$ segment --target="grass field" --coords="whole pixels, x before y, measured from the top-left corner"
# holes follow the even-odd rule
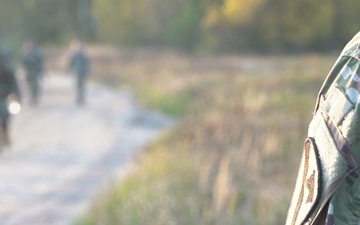
[[[94,54],[93,78],[117,88],[130,88],[137,96],[141,105],[161,111],[179,118],[178,125],[147,148],[139,158],[137,168],[123,181],[115,184],[94,202],[88,214],[78,221],[78,225],[220,225],[244,224],[249,225],[283,225],[294,184],[303,144],[311,117],[318,90],[335,60],[335,55],[326,56],[314,55],[292,56],[192,56],[173,53],[141,52],[125,53],[104,51],[100,54]]]

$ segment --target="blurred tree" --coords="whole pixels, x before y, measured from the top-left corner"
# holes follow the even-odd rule
[[[2,0],[0,11],[0,38],[3,43],[7,45],[20,45],[21,42],[27,39],[31,39],[40,43],[60,42],[75,36],[85,39],[90,40],[94,39],[96,33],[94,20],[92,16],[92,0],[64,0],[60,1],[56,0],[21,0],[17,1],[7,0]]]
[[[184,48],[191,49],[195,48],[199,44],[201,32],[200,26],[203,15],[203,9],[200,4],[198,0],[188,0],[186,1],[182,0],[178,0],[176,6],[172,6],[172,18],[165,21],[164,28],[164,41],[167,45]]]
[[[92,0],[61,0],[63,1],[51,0],[44,1],[38,0],[32,0],[32,4],[27,3],[28,7],[26,9],[24,20],[26,24],[27,34],[40,42],[48,42],[61,41],[72,37],[76,37],[87,40],[92,40],[95,36],[95,24],[92,15]]]
[[[301,1],[261,0],[248,1],[240,0],[222,0],[220,1],[212,1],[207,6],[207,11],[203,21],[204,32],[210,34],[212,38],[213,47],[227,50],[228,49],[259,51],[276,51],[293,52],[309,50],[313,51],[324,50],[330,50],[343,46],[346,41],[357,32],[360,22],[358,12],[360,8],[360,2],[353,0],[344,0],[341,4],[335,0],[329,1],[322,0],[316,1],[305,0]]]
[[[265,1],[263,5],[258,8],[256,14],[250,24],[248,31],[249,41],[248,45],[253,49],[257,51],[281,51],[284,41],[284,36],[283,36],[285,28],[284,21],[284,15],[286,10],[286,6],[284,5],[284,1],[280,0],[272,0],[270,1]]]
[[[160,45],[184,47],[192,47],[196,45],[198,40],[198,36],[200,32],[199,26],[202,16],[200,4],[195,0],[174,0],[170,2],[163,0],[95,0],[95,5],[94,12],[99,24],[99,38],[114,43],[120,43],[130,45]]]
[[[244,49],[251,47],[252,38],[251,33],[253,28],[258,26],[254,22],[258,16],[258,12],[266,5],[267,0],[255,0],[251,1],[243,0],[224,0],[220,1],[209,1],[206,7],[206,11],[202,23],[202,28],[208,38],[207,40],[210,40],[209,47],[227,51],[229,51]]]
[[[54,1],[42,1],[42,2],[34,0],[24,1],[24,10],[22,13],[22,26],[24,39],[31,39],[37,42],[41,43],[46,42],[49,40],[55,41],[59,39],[61,30],[58,29],[59,21],[57,17],[53,15],[57,15],[57,9]]]
[[[0,41],[10,46],[16,46],[26,39],[33,39],[41,43],[62,43],[76,36],[82,39],[113,43],[131,46],[154,46],[175,47],[179,49],[202,49],[206,51],[280,51],[329,50],[343,46],[358,30],[360,25],[360,1],[354,0],[344,0],[340,3],[334,0],[325,0],[313,1],[309,0],[295,1],[269,0],[124,0],[2,0],[0,11]]]
[[[22,29],[18,29],[22,27],[22,18],[21,16],[24,9],[23,4],[21,1],[4,0],[1,2],[0,13],[0,39],[1,43],[0,45],[5,45],[9,48],[14,48],[14,46],[18,45],[18,42],[13,38],[16,37],[21,37],[24,33]]]
[[[107,0],[94,0],[94,13],[99,25],[99,38],[107,42],[115,43],[121,40],[129,40],[130,42],[133,37],[131,35],[134,25],[130,24],[135,22],[131,19],[134,13],[132,7],[131,1],[125,0],[121,1]]]
[[[226,19],[227,22],[234,24],[242,24],[251,22],[251,20],[256,14],[258,8],[263,4],[264,4],[264,0],[254,0],[250,1],[242,0],[224,0],[223,4],[220,9],[222,13]]]
[[[332,20],[328,22],[331,23],[332,27],[330,38],[332,44],[338,47],[344,46],[354,34],[360,30],[360,16],[359,12],[360,8],[360,1],[354,0],[345,0],[340,2],[335,0],[330,0],[333,7],[333,15]]]
[[[334,8],[336,5],[331,4],[331,2],[324,0],[318,0],[315,5],[313,0],[304,0],[302,1],[289,1],[286,6],[286,11],[284,15],[284,25],[285,25],[283,34],[284,36],[284,40],[288,45],[297,46],[303,48],[321,49],[325,46],[322,45],[326,44],[329,45],[329,43],[333,28],[333,23],[332,23],[334,15]]]

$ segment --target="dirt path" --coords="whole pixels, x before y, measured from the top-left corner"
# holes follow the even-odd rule
[[[80,109],[75,105],[73,99],[74,94],[71,76],[51,75],[44,82],[43,97],[39,106],[35,108],[28,106],[25,98],[22,112],[13,118],[11,134],[13,143],[11,147],[4,150],[0,155],[0,224],[9,225],[68,225],[84,212],[92,198],[114,178],[126,172],[126,168],[135,152],[155,138],[162,131],[172,125],[172,121],[160,115],[139,109],[129,93],[112,90],[92,83],[88,88],[88,104]]]

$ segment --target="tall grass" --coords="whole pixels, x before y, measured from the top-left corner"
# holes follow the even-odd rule
[[[85,225],[143,225],[176,225],[231,225],[235,224],[258,225],[276,225],[283,224],[293,187],[304,141],[318,90],[336,57],[314,55],[291,57],[228,57],[199,57],[170,54],[154,54],[147,55],[138,55],[122,56],[111,62],[96,63],[94,73],[100,81],[118,81],[116,87],[130,87],[137,95],[141,104],[171,113],[180,118],[178,125],[146,149],[140,158],[138,166],[125,180],[118,182],[95,201],[89,212],[78,224]]]

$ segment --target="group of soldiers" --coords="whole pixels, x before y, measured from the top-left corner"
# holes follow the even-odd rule
[[[9,110],[10,101],[16,100],[20,105],[22,101],[22,93],[18,84],[14,67],[8,54],[2,49],[0,49],[0,146],[10,145],[9,134],[9,123],[11,115],[11,110]],[[21,59],[21,63],[25,73],[27,88],[29,95],[29,102],[31,106],[36,106],[39,102],[41,88],[40,83],[44,74],[44,55],[40,49],[35,43],[29,41],[24,43]],[[68,62],[68,69],[75,75],[76,87],[76,98],[75,100],[78,105],[83,105],[85,102],[85,86],[86,78],[89,72],[90,64],[89,57],[85,54],[82,43],[78,40],[73,40],[70,44],[70,49],[71,53]]]

